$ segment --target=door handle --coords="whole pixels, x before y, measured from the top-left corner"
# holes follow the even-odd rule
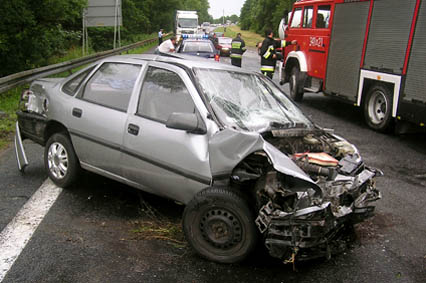
[[[138,126],[134,124],[129,124],[128,127],[128,133],[133,135],[137,136],[139,132],[139,126]]]
[[[81,118],[82,114],[82,110],[78,108],[73,108],[72,113],[72,115],[78,118]]]

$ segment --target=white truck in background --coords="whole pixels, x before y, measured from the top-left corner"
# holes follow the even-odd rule
[[[175,33],[178,41],[182,35],[183,34],[197,34],[198,30],[198,16],[196,11],[189,11],[178,10],[176,11],[175,28]]]

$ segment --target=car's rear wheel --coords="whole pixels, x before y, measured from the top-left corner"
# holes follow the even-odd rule
[[[252,213],[247,204],[246,200],[239,192],[225,188],[212,187],[202,191],[195,196],[186,207],[183,216],[183,227],[186,238],[190,244],[199,254],[208,259],[213,261],[225,263],[232,263],[240,261],[247,257],[254,248],[257,242],[257,231]]]
[[[300,84],[300,71],[298,66],[294,66],[291,71],[289,85],[290,83],[290,95],[293,100],[298,102],[302,101],[303,97],[303,90],[299,90],[301,89]]]
[[[392,113],[392,96],[390,91],[388,87],[381,85],[374,85],[368,93],[364,105],[364,114],[365,120],[368,126],[373,129],[377,131],[384,132],[388,131],[391,127],[393,121],[391,111]]]
[[[76,155],[71,142],[67,135],[63,133],[56,133],[51,136],[48,140],[45,146],[44,159],[45,167],[47,171],[49,177],[57,186],[65,188],[70,186],[75,182],[77,177],[80,170],[80,166]]]

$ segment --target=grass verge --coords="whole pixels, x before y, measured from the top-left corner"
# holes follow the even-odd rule
[[[0,151],[6,148],[10,143],[14,134],[15,130],[15,123],[17,118],[16,111],[18,107],[19,99],[21,93],[26,86],[21,86],[7,92],[0,94]]]
[[[256,33],[251,31],[241,30],[239,26],[233,25],[234,26],[230,26],[226,27],[226,29],[225,36],[233,38],[236,37],[237,33],[241,33],[243,39],[248,47],[255,47],[258,42],[262,42],[264,38],[260,35]],[[224,32],[224,28],[222,27],[218,27],[220,28],[215,29],[215,31],[220,32]]]

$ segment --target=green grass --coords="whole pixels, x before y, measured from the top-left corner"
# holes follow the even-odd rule
[[[255,47],[258,42],[262,42],[264,38],[260,35],[254,32],[250,31],[241,30],[239,26],[233,25],[234,26],[230,26],[226,27],[226,29],[225,36],[233,38],[236,37],[236,33],[241,33],[243,39],[248,47]],[[218,32],[223,32],[224,30],[223,26],[218,28],[214,30]]]
[[[26,86],[21,86],[6,92],[0,94],[0,111],[5,113],[4,116],[0,117],[0,151],[6,148],[12,140],[15,130],[15,125],[17,117],[16,114],[18,107],[20,95],[25,88],[29,88],[27,84]],[[63,62],[82,57],[82,51],[81,47],[72,47],[67,53],[62,56],[55,56],[49,59],[49,64],[54,64]],[[156,40],[154,43],[137,48],[124,53],[122,54],[141,54],[158,45]],[[136,39],[140,41],[147,39],[156,37],[156,35],[142,35]],[[67,71],[62,73],[50,76],[53,77],[65,77],[71,74]],[[85,67],[86,66],[81,66],[70,71],[73,73]],[[89,50],[89,53],[93,53],[93,50]]]
[[[21,92],[25,89],[25,86],[21,86],[4,93],[0,94],[0,111],[6,113],[0,119],[0,150],[6,148],[9,144],[12,138],[15,131],[15,123],[17,118],[16,114],[16,110],[18,109],[19,100]]]

